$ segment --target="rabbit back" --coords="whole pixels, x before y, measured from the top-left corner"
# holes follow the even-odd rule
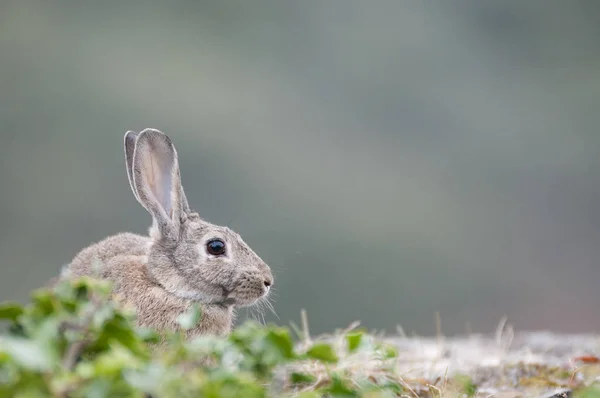
[[[67,268],[68,275],[73,277],[82,276],[93,276],[104,273],[104,269],[111,260],[123,256],[141,256],[146,254],[151,241],[149,237],[130,233],[121,233],[106,238],[101,241],[91,245],[79,252],[73,259]]]

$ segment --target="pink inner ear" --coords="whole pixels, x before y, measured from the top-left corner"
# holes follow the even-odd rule
[[[159,145],[152,145],[152,151],[148,153],[144,154],[147,166],[145,169],[144,177],[147,186],[165,212],[172,218],[172,201],[171,197],[173,157],[171,152],[166,148],[164,148]]]

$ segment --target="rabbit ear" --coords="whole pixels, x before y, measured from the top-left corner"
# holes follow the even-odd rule
[[[187,198],[183,189],[183,187],[181,187],[180,194],[181,205],[181,209],[184,214],[188,214],[190,213],[190,209]]]
[[[133,156],[135,147],[135,143],[139,133],[132,131],[127,131],[124,137],[124,146],[126,161],[126,167],[129,183],[135,197],[139,200],[137,192],[134,184],[133,175]]]
[[[145,129],[136,136],[133,154],[132,171],[133,188],[139,201],[151,214],[162,238],[172,239],[176,240],[178,238],[182,205],[182,193],[181,182],[176,150],[168,136],[156,129]],[[126,153],[128,139],[126,134]],[[133,136],[129,134],[129,141]]]

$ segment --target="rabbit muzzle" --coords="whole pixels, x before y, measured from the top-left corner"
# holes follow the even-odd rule
[[[232,299],[235,305],[241,307],[250,306],[268,295],[274,282],[274,279],[270,272],[269,272],[262,275],[248,274],[241,275],[236,286],[231,291],[227,296],[227,300]]]

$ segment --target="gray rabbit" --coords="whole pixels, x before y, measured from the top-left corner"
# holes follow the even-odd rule
[[[127,174],[134,195],[141,205],[152,215],[153,221],[148,237],[125,232],[109,237],[82,250],[66,268],[60,278],[97,275],[113,282],[113,297],[121,303],[136,309],[138,325],[161,330],[175,330],[179,327],[176,320],[179,315],[188,310],[193,303],[201,303],[202,317],[197,327],[187,332],[189,337],[201,334],[227,334],[231,329],[235,316],[235,307],[250,306],[268,295],[274,281],[270,268],[242,239],[237,233],[226,227],[215,225],[201,219],[198,214],[190,209],[182,187],[176,149],[167,135],[155,129],[146,129],[139,133],[128,131],[124,138]],[[99,270],[94,267],[95,262],[100,265]]]

